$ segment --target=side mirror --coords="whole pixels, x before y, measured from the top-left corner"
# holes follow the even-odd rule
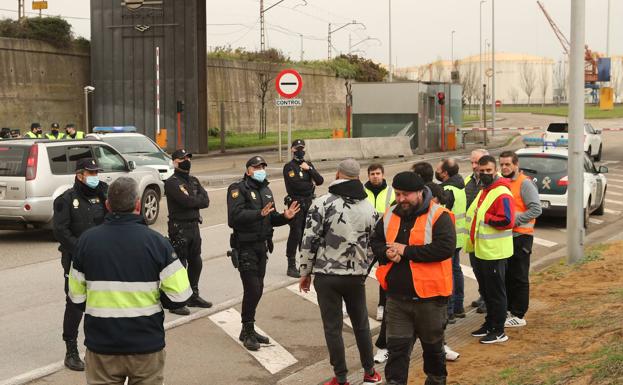
[[[608,173],[608,167],[604,166],[600,166],[598,170],[598,173],[603,173],[601,174]]]
[[[136,165],[135,161],[128,161],[128,167],[130,171],[134,170],[136,169]]]
[[[595,133],[600,135],[601,133],[602,135],[602,130],[596,129],[595,128]]]

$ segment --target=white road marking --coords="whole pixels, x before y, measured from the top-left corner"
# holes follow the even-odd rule
[[[218,326],[246,351],[250,354],[267,370],[272,374],[276,373],[298,362],[297,359],[272,338],[256,326],[257,332],[270,338],[271,343],[267,345],[262,345],[258,351],[250,351],[246,350],[238,339],[241,326],[241,315],[233,307],[226,310],[209,316],[210,320]]]
[[[612,160],[614,161],[606,161],[602,162],[602,165],[613,164],[617,164],[621,162],[617,160]]]
[[[607,194],[607,195],[622,196],[623,196],[623,193],[616,192],[612,191],[608,191]]]
[[[317,294],[312,284],[310,287],[310,291],[306,293],[299,292],[299,287],[298,283],[296,283],[287,287],[290,291],[310,302],[318,306]],[[370,329],[373,329],[381,325],[379,322],[369,317],[369,321]],[[345,314],[344,323],[352,329],[352,324],[349,318]]]
[[[612,187],[620,189],[623,189],[623,185],[613,184],[615,183],[609,183],[611,181],[608,181],[608,186],[608,187]]]
[[[550,248],[557,245],[557,243],[536,237],[534,237],[533,240],[534,243],[542,246]]]
[[[609,208],[604,208],[604,212],[610,214],[616,215],[620,215],[621,213],[621,211],[608,209]]]
[[[608,203],[620,205],[623,205],[623,202],[621,201],[614,200],[610,199],[606,199],[604,200]]]
[[[611,181],[619,183],[623,183],[623,179],[611,178],[607,178],[608,182],[612,182]]]
[[[594,218],[589,218],[589,222],[595,224],[599,225],[605,223],[603,222],[605,221]]]
[[[461,264],[461,269],[463,273],[464,276],[470,278],[474,280],[476,280],[475,274],[474,273],[472,267]]]

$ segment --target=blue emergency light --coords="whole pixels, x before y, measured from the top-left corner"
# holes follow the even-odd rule
[[[135,126],[97,126],[93,128],[93,132],[96,133],[127,133],[136,132],[137,130]]]
[[[559,147],[568,148],[568,139],[564,138],[560,138],[555,141],[546,141],[541,137],[523,137],[523,143],[527,146]]]

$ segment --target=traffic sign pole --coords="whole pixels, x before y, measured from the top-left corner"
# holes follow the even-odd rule
[[[289,146],[292,142],[292,120],[291,113],[292,107],[288,107],[288,144]],[[287,157],[290,159],[291,157],[292,156]],[[291,155],[291,150],[290,153]]]
[[[281,107],[278,107],[278,152],[279,162],[283,162],[282,149],[282,139],[281,120]]]

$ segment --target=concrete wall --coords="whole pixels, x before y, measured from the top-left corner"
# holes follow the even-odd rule
[[[84,119],[83,87],[89,83],[89,51],[59,50],[43,42],[27,40],[0,38],[0,126],[21,129],[23,133],[29,130],[31,122],[39,122],[47,133],[52,122],[58,122],[62,127],[69,122],[76,123],[79,129],[83,129]]]
[[[271,77],[266,96],[267,116],[267,131],[274,131],[278,130],[278,109],[275,105],[275,99],[279,97],[275,89],[275,77],[280,70],[291,67],[259,63],[208,59],[208,127],[220,127],[220,102],[225,103],[226,130],[236,132],[257,132],[259,128],[260,102],[259,73],[263,71],[269,72]],[[303,79],[303,88],[298,97],[303,99],[303,106],[292,109],[293,129],[322,128],[345,128],[345,102],[346,90],[343,79],[335,77],[334,72],[293,66],[300,72]],[[282,108],[282,129],[287,130],[287,108]]]

